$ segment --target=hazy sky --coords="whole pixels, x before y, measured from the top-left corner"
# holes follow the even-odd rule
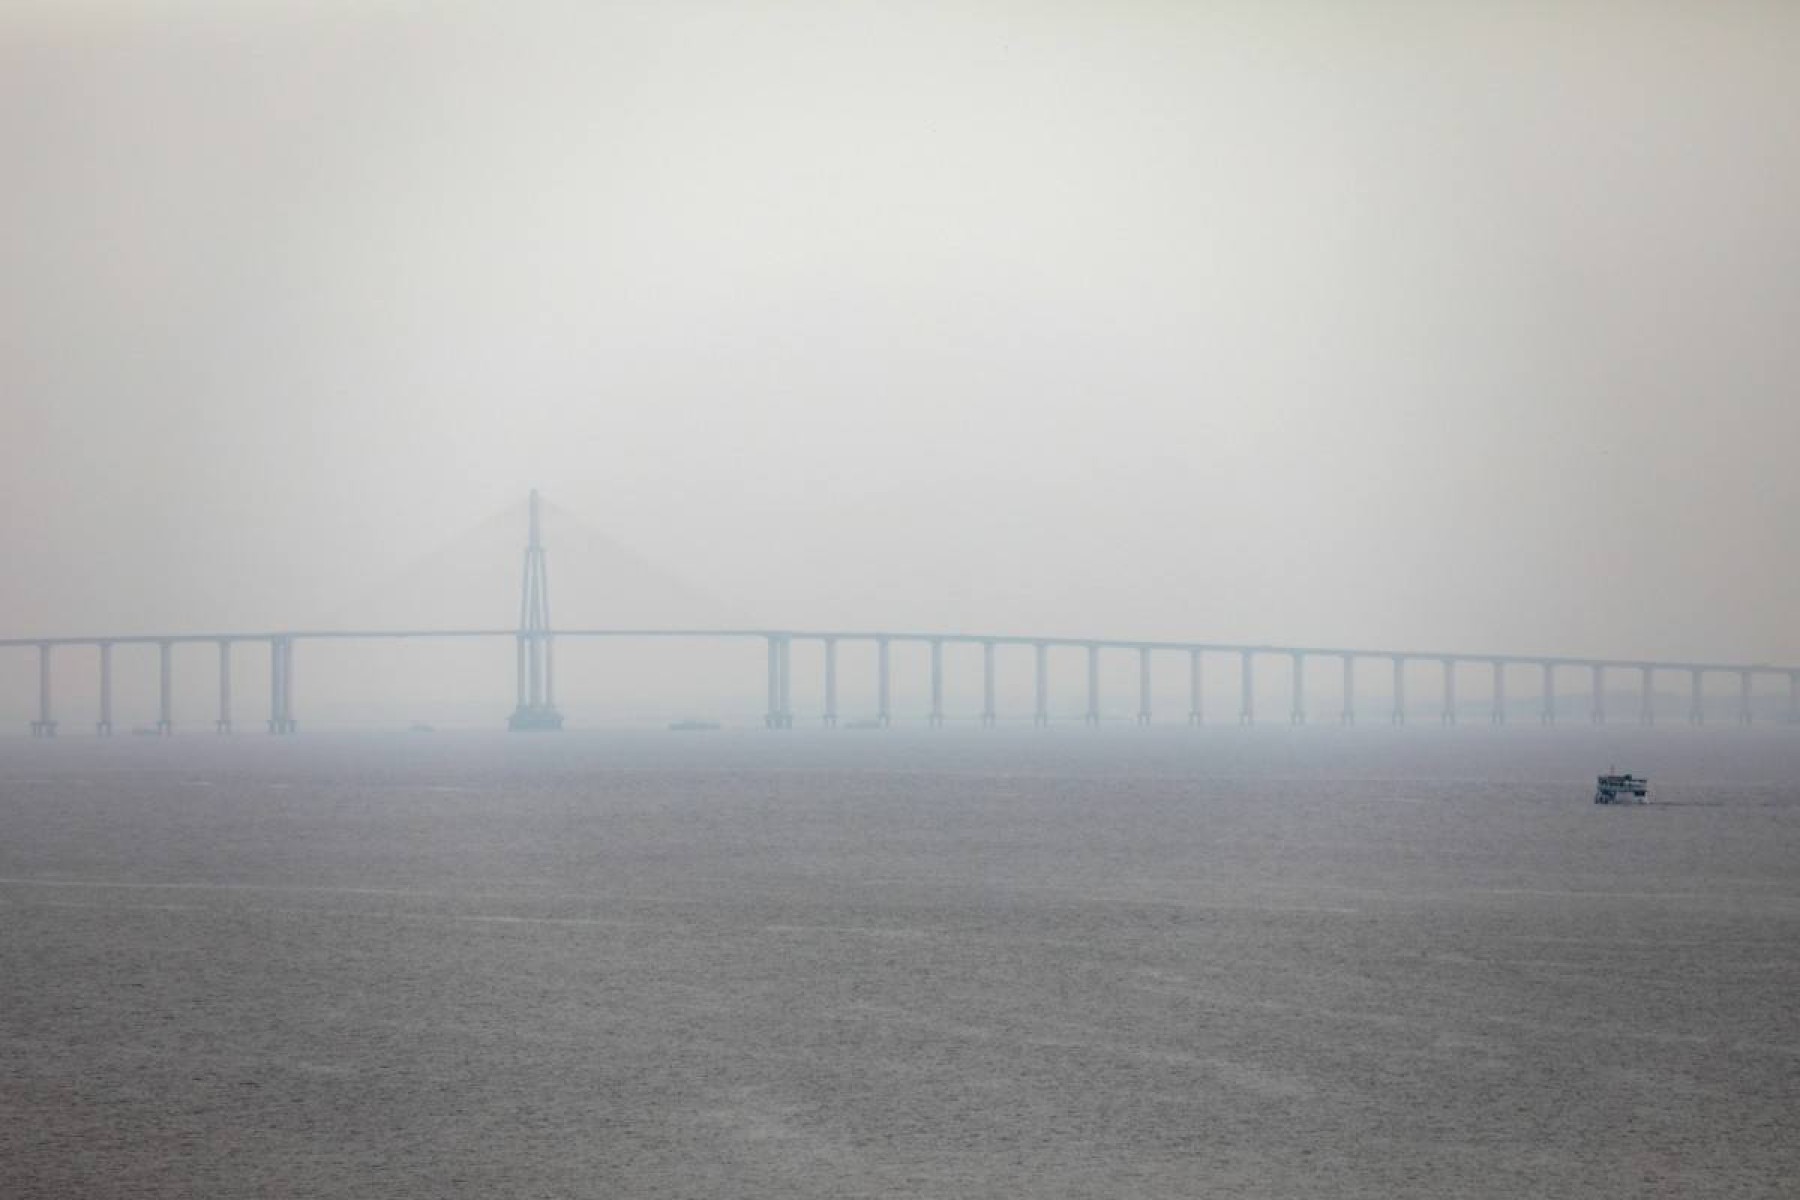
[[[147,4],[12,2],[0,14],[0,626],[8,633],[277,626],[331,613],[537,487],[616,541],[763,621],[1800,661],[1800,4],[1453,4]],[[602,624],[614,613],[604,586],[557,593],[562,610]],[[491,567],[510,596],[517,548],[503,541]]]

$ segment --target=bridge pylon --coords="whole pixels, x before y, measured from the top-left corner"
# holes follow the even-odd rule
[[[551,632],[545,552],[542,546],[539,495],[534,488],[530,494],[528,544],[525,548],[519,625],[516,643],[517,665],[517,702],[508,724],[513,732],[560,731],[563,719],[554,698],[553,636]]]

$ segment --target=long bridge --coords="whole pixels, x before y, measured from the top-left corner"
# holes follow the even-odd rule
[[[1787,723],[1800,724],[1800,667],[1760,664],[1463,652],[1459,651],[1045,636],[1004,633],[746,628],[554,628],[550,620],[547,566],[540,531],[537,493],[532,493],[518,626],[511,628],[246,631],[0,638],[0,647],[37,649],[39,711],[29,726],[34,737],[54,737],[58,730],[51,683],[54,651],[92,647],[98,656],[99,713],[94,732],[103,737],[113,733],[113,648],[124,644],[159,647],[158,734],[174,733],[172,654],[174,646],[199,643],[217,646],[218,706],[213,728],[221,734],[234,730],[232,667],[235,646],[266,645],[271,660],[267,732],[287,736],[299,731],[294,701],[294,649],[301,642],[439,639],[513,639],[516,646],[516,706],[508,725],[515,731],[556,730],[563,724],[555,693],[554,647],[564,639],[731,639],[764,641],[767,651],[765,724],[772,729],[793,728],[791,649],[796,642],[821,644],[824,664],[824,726],[836,726],[839,717],[838,648],[845,643],[873,644],[877,652],[876,723],[887,727],[893,719],[891,649],[895,644],[924,644],[930,651],[930,703],[926,721],[935,728],[944,724],[944,647],[952,644],[982,647],[983,690],[982,727],[996,724],[996,649],[1008,645],[1034,649],[1034,725],[1049,725],[1049,652],[1058,647],[1086,652],[1086,725],[1101,723],[1101,655],[1105,653],[1136,655],[1138,670],[1137,724],[1151,724],[1154,657],[1184,656],[1189,685],[1188,724],[1202,724],[1203,667],[1207,655],[1238,659],[1241,691],[1237,723],[1255,723],[1254,672],[1259,659],[1286,659],[1292,677],[1288,722],[1307,723],[1305,673],[1310,660],[1336,661],[1343,674],[1341,724],[1356,724],[1355,675],[1358,662],[1385,662],[1392,671],[1390,723],[1407,721],[1406,666],[1431,661],[1441,666],[1441,723],[1457,723],[1456,674],[1461,665],[1491,668],[1491,723],[1507,721],[1506,669],[1533,666],[1540,672],[1538,719],[1545,726],[1557,722],[1556,673],[1587,673],[1591,683],[1590,722],[1605,724],[1608,673],[1635,673],[1639,678],[1638,723],[1654,724],[1654,683],[1658,674],[1686,675],[1689,686],[1688,723],[1705,723],[1704,680],[1711,674],[1738,679],[1737,724],[1751,725],[1753,684],[1758,677],[1785,677],[1788,683]]]

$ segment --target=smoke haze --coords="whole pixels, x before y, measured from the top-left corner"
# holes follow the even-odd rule
[[[479,541],[486,624],[513,622],[522,520],[496,539],[490,521],[534,485],[660,584],[575,567],[579,540],[549,544],[559,610],[594,624],[637,623],[665,583],[723,621],[1793,662],[1800,658],[1794,447],[1800,440],[1800,9],[1788,4],[170,5],[23,3],[0,15],[0,505],[0,634],[30,635],[374,623],[410,564]]]

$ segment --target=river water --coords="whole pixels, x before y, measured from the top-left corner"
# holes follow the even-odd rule
[[[1800,735],[1787,730],[1488,729],[700,733],[9,741],[0,743],[0,1197],[1522,1197],[1790,1196],[1800,1192]],[[1653,777],[1645,808],[1594,807],[1592,776],[1613,764]]]

